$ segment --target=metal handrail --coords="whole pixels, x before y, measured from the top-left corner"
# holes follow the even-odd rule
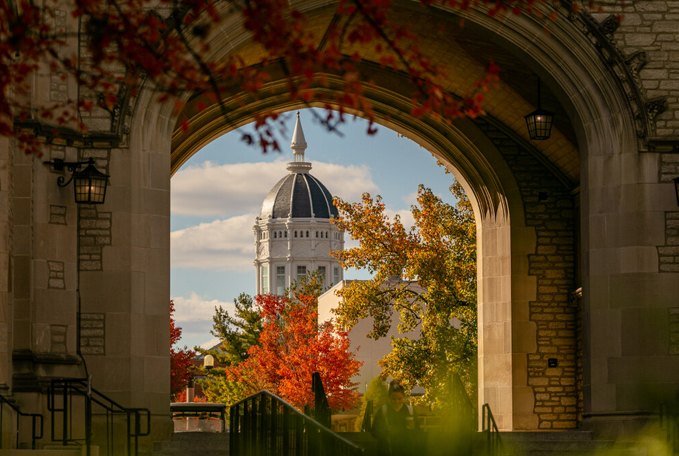
[[[31,417],[32,425],[32,449],[36,449],[36,440],[43,439],[44,419],[42,414],[34,413],[26,413],[21,411],[19,407],[3,395],[0,393],[0,430],[3,429],[3,418],[4,412],[3,408],[5,403],[9,406],[20,416],[27,417]],[[16,436],[16,447],[19,448],[19,431],[20,419],[17,417]],[[4,448],[3,447],[2,435],[0,435],[0,449]],[[39,436],[37,433],[38,427],[36,423],[39,417]]]
[[[126,420],[126,426],[127,456],[138,455],[138,438],[150,435],[151,414],[149,409],[125,407],[92,387],[89,379],[71,378],[52,379],[48,393],[48,409],[51,413],[51,436],[53,441],[61,441],[65,445],[72,443],[80,445],[81,441],[85,442],[87,456],[91,456],[93,406],[97,405],[105,410],[106,420],[106,433],[107,451],[109,456],[113,454],[114,426],[113,420],[117,416],[124,416]],[[82,397],[84,402],[85,437],[73,437],[73,396]],[[61,437],[56,436],[55,428],[57,412],[62,414],[62,428]],[[144,415],[146,423],[144,432],[142,430],[142,423]],[[61,397],[61,407],[58,406],[57,396]]]
[[[487,450],[487,456],[494,456],[499,455],[499,451],[504,447],[494,417],[490,408],[489,404],[485,403],[482,407],[482,432],[486,434]]]
[[[293,454],[297,456],[354,456],[362,455],[363,449],[324,426],[312,418],[300,412],[281,398],[267,391],[262,391],[244,399],[230,407],[230,454],[241,456],[267,456],[281,454]]]
[[[314,418],[326,427],[331,427],[331,417],[332,413],[324,389],[321,377],[319,372],[314,372],[312,375],[312,391],[314,394]]]

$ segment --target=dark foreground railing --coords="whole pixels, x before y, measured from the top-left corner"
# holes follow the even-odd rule
[[[99,454],[105,449],[107,456],[119,455],[136,456],[138,452],[138,438],[150,434],[150,410],[143,408],[132,408],[124,407],[93,388],[87,379],[68,379],[53,379],[48,392],[48,409],[51,413],[51,439],[67,445],[71,443],[86,446],[86,456],[92,455],[93,436],[97,437],[95,442],[100,445]],[[92,432],[95,426],[98,432]]]
[[[31,418],[31,438],[32,444],[31,449],[36,449],[36,440],[42,439],[43,435],[43,414],[25,413],[21,411],[17,404],[0,394],[0,431],[5,429],[3,420],[4,418],[4,407],[9,406],[17,415],[14,429],[16,438],[15,448],[19,449],[19,432],[21,424],[21,418],[26,417]],[[11,448],[5,446],[3,440],[4,432],[0,432],[0,449],[7,448]]]
[[[336,434],[310,417],[301,413],[282,399],[266,391],[262,391],[230,407],[230,455],[237,456],[352,456],[362,454],[361,448]]]
[[[503,444],[500,436],[499,431],[490,408],[489,404],[484,404],[482,408],[482,432],[486,435],[487,449],[487,456],[500,456],[503,449]]]

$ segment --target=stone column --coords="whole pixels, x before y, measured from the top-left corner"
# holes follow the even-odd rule
[[[12,285],[11,281],[12,269],[12,229],[13,207],[13,184],[12,180],[13,170],[13,142],[6,138],[0,138],[0,389],[7,391],[11,383],[11,374],[12,328]]]

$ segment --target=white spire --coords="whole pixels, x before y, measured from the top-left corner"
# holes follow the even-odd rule
[[[297,117],[295,126],[290,146],[293,150],[293,154],[302,156],[302,162],[304,155],[304,151],[307,147],[307,145],[302,127],[300,120],[300,114],[301,113],[297,112]]]
[[[300,113],[298,112],[295,126],[290,146],[293,151],[293,162],[288,163],[286,167],[291,173],[307,173],[311,168],[311,164],[306,162],[305,161],[304,153],[307,146],[300,119]]]

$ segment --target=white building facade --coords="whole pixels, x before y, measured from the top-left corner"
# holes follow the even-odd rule
[[[338,215],[337,209],[332,202],[332,195],[320,181],[309,173],[312,167],[311,163],[305,162],[304,155],[307,145],[298,113],[297,119],[291,143],[293,154],[293,162],[287,163],[286,168],[290,173],[282,178],[269,192],[263,203],[253,228],[255,240],[256,256],[254,263],[257,273],[256,290],[259,295],[269,293],[283,295],[286,288],[294,281],[315,270],[319,270],[325,277],[325,286],[329,287],[343,280],[343,272],[338,261],[329,254],[334,250],[342,250],[344,246],[343,232],[331,223],[330,219]]]

